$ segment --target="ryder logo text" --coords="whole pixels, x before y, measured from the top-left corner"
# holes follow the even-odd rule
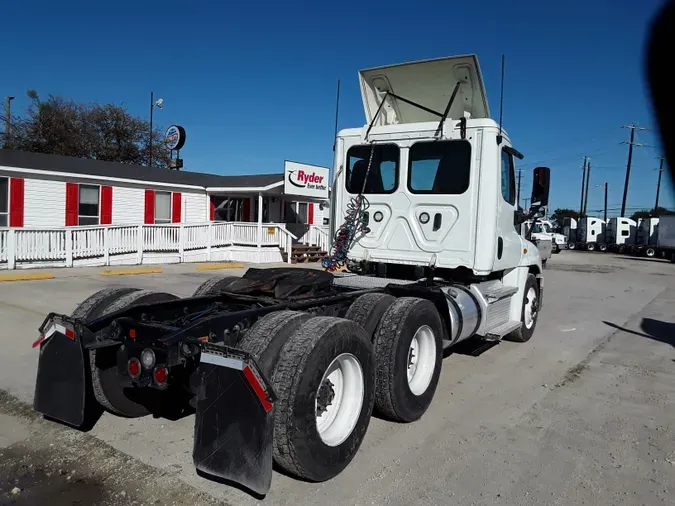
[[[289,182],[296,187],[325,191],[327,188],[324,182],[325,177],[317,174],[315,172],[309,173],[301,169],[296,171],[290,171],[288,177]]]

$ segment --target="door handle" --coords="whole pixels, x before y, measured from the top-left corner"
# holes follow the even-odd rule
[[[437,231],[440,229],[442,222],[442,216],[440,213],[436,213],[434,217],[433,230],[433,231]]]

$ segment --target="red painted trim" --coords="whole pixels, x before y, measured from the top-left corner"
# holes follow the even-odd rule
[[[308,220],[307,224],[312,225],[314,224],[314,208],[315,204],[310,202],[309,204],[308,202]]]
[[[24,227],[24,178],[10,178],[9,201],[9,227]]]
[[[250,221],[251,209],[251,203],[250,198],[245,198],[244,200],[243,215],[243,220],[244,222],[248,222]]]
[[[154,190],[145,189],[145,194],[144,224],[154,224],[155,218],[154,214],[155,200],[155,194]]]
[[[100,224],[105,225],[112,224],[112,212],[113,194],[113,190],[111,186],[101,186],[101,201],[100,220]]]
[[[182,196],[181,192],[174,192],[172,195],[172,223],[181,223],[182,201]]]
[[[215,218],[215,206],[214,197],[210,195],[209,220],[214,222]]]
[[[65,226],[77,226],[78,224],[79,186],[79,184],[67,182],[66,185],[66,194],[65,217]]]

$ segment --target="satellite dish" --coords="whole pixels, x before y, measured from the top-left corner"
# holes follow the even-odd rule
[[[159,98],[156,102],[155,104],[158,108],[162,109],[163,105],[163,98]]]

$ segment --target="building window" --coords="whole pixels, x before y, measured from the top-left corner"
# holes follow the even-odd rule
[[[154,222],[158,224],[172,223],[171,214],[171,206],[172,200],[171,192],[163,192],[157,191],[155,194],[155,205]]]
[[[515,173],[512,155],[506,151],[502,151],[501,160],[501,183],[502,195],[505,201],[514,206],[516,200],[515,189]]]
[[[9,222],[9,178],[4,177],[0,177],[0,227],[7,227]]]
[[[214,197],[214,221],[233,222],[239,222],[243,221],[244,207],[244,199],[240,198],[232,198]]]
[[[98,186],[84,185],[79,185],[78,214],[78,225],[99,225],[99,199],[100,187]]]
[[[299,202],[284,202],[285,210],[285,223],[293,223],[308,224],[309,214],[307,202]]]
[[[409,152],[409,164],[408,187],[412,193],[423,194],[434,194],[457,195],[463,194],[469,188],[471,164],[471,144],[467,141],[436,141],[434,142],[420,142],[413,145]]]

